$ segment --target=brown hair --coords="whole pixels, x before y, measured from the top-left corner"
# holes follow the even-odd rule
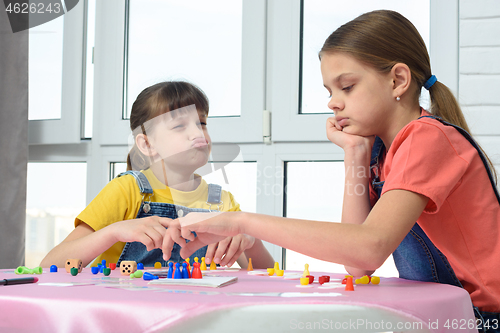
[[[410,68],[412,81],[414,88],[413,95],[414,101],[418,105],[421,90],[424,84],[432,75],[429,56],[424,41],[412,23],[402,15],[394,11],[386,10],[378,10],[363,14],[340,27],[327,38],[319,54],[320,59],[323,54],[341,52],[349,55],[361,62],[368,65],[382,73],[388,73],[396,63],[404,63]],[[458,126],[471,133],[458,103],[453,94],[446,85],[436,81],[429,89],[431,104],[430,113],[448,122]],[[483,150],[492,171],[496,175],[495,168]]]
[[[141,128],[141,132],[146,135],[146,130],[144,125],[147,121],[167,112],[171,111],[194,104],[198,112],[202,112],[208,115],[209,109],[209,104],[207,96],[196,86],[190,83],[182,81],[167,81],[158,83],[143,90],[138,96],[132,106],[130,118],[130,128],[136,136],[136,129]],[[142,170],[148,168],[150,164],[146,156],[143,155],[135,144],[134,145],[128,155],[127,160],[127,170]]]

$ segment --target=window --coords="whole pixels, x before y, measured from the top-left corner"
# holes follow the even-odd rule
[[[50,250],[61,242],[74,228],[75,217],[86,207],[86,187],[87,179],[86,174],[87,170],[86,163],[28,163],[27,188],[26,237],[26,249],[25,262],[27,267],[36,267]]]

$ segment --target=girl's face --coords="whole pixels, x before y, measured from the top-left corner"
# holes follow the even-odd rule
[[[351,134],[365,136],[378,135],[387,129],[385,125],[391,105],[393,81],[390,75],[384,75],[367,66],[348,55],[336,52],[323,54],[321,60],[321,69],[324,85],[330,94],[328,106],[334,112],[337,123],[342,127],[342,131]]]
[[[190,106],[165,113],[155,118],[156,123],[152,135],[148,136],[151,145],[155,150],[158,156],[158,160],[163,158],[168,168],[181,168],[189,172],[193,171],[207,163],[210,154],[211,146],[211,140],[207,130],[207,116],[202,112],[198,112],[194,106]]]

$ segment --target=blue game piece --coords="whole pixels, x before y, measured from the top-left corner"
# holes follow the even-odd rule
[[[176,263],[176,268],[174,274],[174,279],[182,279],[181,265],[177,264]]]
[[[55,265],[51,265],[50,268],[50,272],[57,272],[58,270],[57,266]]]
[[[167,278],[173,278],[173,262],[170,262],[168,263],[169,267],[167,275]]]
[[[189,279],[189,275],[187,267],[187,263],[183,263],[182,266],[182,278],[185,279]]]
[[[137,263],[137,270],[144,270],[144,266],[143,263]]]
[[[102,261],[102,265],[105,269],[107,267],[106,264],[106,260],[103,259]]]
[[[92,269],[91,270],[92,274],[96,274],[99,273],[99,267],[95,266],[90,268]]]
[[[151,280],[155,279],[155,276],[152,274],[148,272],[144,272],[143,275],[143,280]]]

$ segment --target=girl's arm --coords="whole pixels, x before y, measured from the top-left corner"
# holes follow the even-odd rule
[[[286,218],[240,212],[232,212],[213,215],[197,216],[192,213],[179,220],[180,226],[180,232],[174,232],[174,228],[169,228],[167,235],[172,238],[164,246],[164,251],[172,247],[174,242],[181,244],[181,236],[192,241],[184,245],[181,251],[182,257],[209,243],[213,243],[225,237],[244,233],[315,258],[350,266],[363,268],[365,270],[374,270],[381,266],[389,255],[395,250],[414,224],[426,206],[428,198],[419,194],[404,190],[392,190],[384,193],[362,224],[336,223],[314,221]],[[198,234],[195,240],[190,231],[194,231]]]
[[[168,226],[172,220],[167,218],[163,218],[156,216],[122,221],[113,223],[95,232],[88,224],[82,222],[70,233],[66,239],[48,253],[41,263],[41,267],[48,267],[55,264],[59,267],[64,267],[66,260],[70,258],[82,260],[83,267],[86,266],[99,255],[108,249],[114,244],[118,242],[130,242],[137,241],[143,243],[149,251],[155,248],[161,248],[166,228],[163,226]]]

